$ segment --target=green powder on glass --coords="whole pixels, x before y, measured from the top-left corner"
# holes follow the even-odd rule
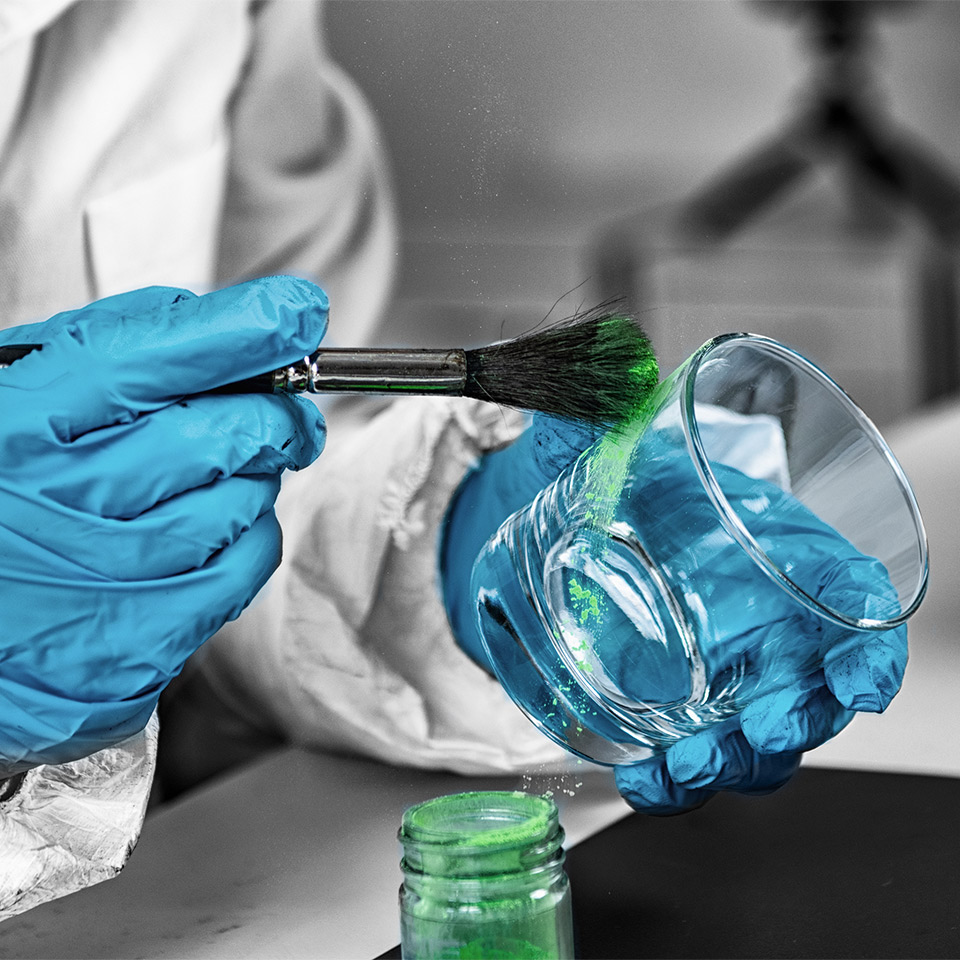
[[[652,353],[640,360],[634,369],[636,402],[631,408],[629,416],[613,429],[604,434],[584,455],[588,458],[585,486],[581,496],[588,505],[584,517],[585,528],[579,549],[602,561],[606,551],[610,526],[614,520],[624,488],[631,474],[633,448],[647,425],[652,407],[651,398],[657,384],[659,369]],[[566,581],[569,608],[573,616],[574,635],[580,638],[568,646],[576,658],[578,668],[590,673],[593,668],[587,659],[589,648],[588,637],[602,634],[606,610],[607,595],[587,578],[578,577],[572,571]]]

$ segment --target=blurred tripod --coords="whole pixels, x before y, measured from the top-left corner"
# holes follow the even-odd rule
[[[822,165],[829,163],[840,170],[851,202],[863,214],[860,221],[881,231],[889,228],[882,211],[912,212],[923,226],[927,240],[916,279],[919,300],[917,336],[921,374],[921,403],[960,391],[960,322],[957,257],[960,246],[960,179],[935,153],[887,115],[873,74],[871,58],[874,21],[878,15],[912,8],[912,0],[750,0],[751,10],[788,19],[802,29],[813,67],[795,111],[780,129],[723,168],[677,210],[672,227],[680,240],[701,247],[722,244]],[[604,294],[621,293],[630,299],[643,296],[636,288],[636,263],[630,245],[635,219],[611,226],[600,242],[598,274]]]

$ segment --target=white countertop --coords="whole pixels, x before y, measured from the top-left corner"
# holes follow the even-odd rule
[[[310,753],[290,748],[266,757],[150,815],[130,864],[119,877],[0,924],[0,957],[301,958],[340,960],[375,957],[398,943],[397,891],[400,881],[396,833],[402,812],[409,804],[437,795],[471,789],[553,790],[571,846],[628,813],[608,771],[585,763],[577,775],[481,778],[389,767],[372,762]],[[922,647],[916,652],[902,693],[884,716],[860,716],[841,736],[808,756],[811,765],[960,776],[960,740],[957,723],[960,683],[957,669],[946,670]]]
[[[883,432],[909,478],[917,496],[927,532],[930,556],[930,578],[927,596],[908,626],[910,656],[901,690],[882,716],[860,715],[838,737],[808,755],[808,762],[823,766],[942,774],[960,776],[960,500],[957,487],[960,476],[960,400],[955,400],[905,420]]]
[[[398,943],[399,845],[395,835],[406,806],[437,795],[471,789],[552,789],[571,844],[630,812],[605,772],[593,767],[584,776],[479,778],[387,767],[376,763],[287,749],[255,763],[150,815],[131,862],[118,878],[37,909],[0,925],[0,957],[68,957],[236,958],[240,957],[373,958]]]

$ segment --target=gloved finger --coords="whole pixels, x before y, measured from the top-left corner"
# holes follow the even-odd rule
[[[741,729],[749,744],[760,753],[768,754],[801,752],[819,746],[840,732],[852,719],[853,713],[842,706],[825,685],[822,670],[813,674],[784,689],[763,696],[747,706],[740,716]]]
[[[177,577],[163,578],[136,584],[136,644],[111,622],[123,608],[122,594],[131,592],[128,584],[86,581],[76,584],[72,597],[64,584],[72,608],[84,612],[76,627],[90,638],[85,657],[66,661],[54,640],[44,654],[57,668],[50,671],[43,686],[35,684],[31,673],[24,682],[16,673],[16,659],[0,676],[0,696],[3,700],[6,720],[0,732],[0,765],[9,775],[40,763],[60,763],[87,755],[135,733],[145,725],[164,687],[196,649],[229,620],[235,619],[266,582],[281,561],[281,530],[272,510],[261,517],[230,546],[214,554],[204,566]],[[104,592],[114,595],[109,603],[102,602]],[[117,699],[117,690],[124,690],[124,699]],[[28,738],[17,734],[29,730]]]
[[[277,474],[256,475],[239,475],[188,491],[162,502],[134,520],[119,521],[126,528],[135,528],[127,544],[127,555],[139,554],[131,569],[128,565],[114,566],[111,576],[121,580],[132,573],[138,579],[176,574],[201,567],[216,553],[233,544],[263,516],[272,510],[281,484]]]
[[[882,712],[900,689],[908,657],[906,625],[879,633],[847,629],[839,626],[831,626],[824,631],[822,656],[827,685],[839,701],[848,709],[871,712]],[[827,602],[836,609],[843,609],[853,616],[873,620],[883,621],[901,613],[898,595],[880,562],[870,557],[860,557],[835,571],[826,590]]]
[[[113,745],[143,729],[156,706],[160,690],[120,701],[92,701],[83,698],[86,691],[64,692],[19,682],[15,677],[0,674],[0,697],[3,701],[5,722],[0,729],[0,778],[13,775],[43,763],[59,764],[76,760]]]
[[[103,517],[134,518],[160,502],[181,493],[236,474],[264,474],[305,467],[319,456],[325,441],[324,420],[315,405],[296,397],[240,395],[232,396],[198,395],[160,409],[131,423],[88,432],[73,442],[69,470],[57,470],[47,457],[37,456],[13,469],[47,497],[74,510]]]
[[[767,793],[783,785],[798,768],[801,758],[801,753],[761,754],[752,747],[738,726],[725,724],[716,729],[706,729],[682,739],[671,746],[666,753],[667,769],[673,782],[688,789],[727,789],[743,793]]]
[[[659,756],[636,764],[616,766],[614,772],[618,790],[631,807],[647,814],[664,816],[685,812],[703,804],[717,792],[712,789],[692,789],[676,783],[670,776],[665,756]]]
[[[879,621],[886,621],[900,614],[902,610],[897,592],[890,580],[886,567],[878,559],[855,552],[852,546],[842,543],[831,558],[832,562],[822,573],[817,599],[826,606],[848,617]],[[839,626],[833,631],[841,639],[847,639],[847,631]]]
[[[162,309],[182,300],[196,299],[196,294],[183,288],[160,286],[151,286],[102,298],[93,304],[99,308],[129,315],[146,315]],[[0,345],[17,344],[33,344],[42,346],[49,343],[54,337],[71,324],[73,320],[85,307],[61,312],[46,320],[0,329]],[[29,362],[34,363],[40,359],[39,353]],[[26,361],[25,357],[17,363]]]
[[[95,304],[73,313],[39,353],[31,354],[3,371],[4,401],[22,412],[22,426],[11,425],[14,432],[27,438],[47,434],[53,442],[66,443],[94,428],[127,421],[178,399],[284,366],[316,349],[327,327],[328,301],[324,292],[306,281],[288,277],[267,277],[198,297],[163,304],[145,314],[121,312],[118,297],[107,307]]]
[[[199,296],[188,289],[182,288],[156,285],[123,292],[96,300],[97,306],[131,316],[145,316],[163,308],[186,300],[196,300]]]
[[[176,577],[165,586],[162,578],[141,586],[157,601],[144,631],[144,642],[131,650],[129,644],[116,651],[113,660],[123,670],[125,663],[130,671],[122,686],[136,696],[153,689],[160,677],[165,682],[179,671],[188,657],[227,622],[236,619],[264,585],[280,563],[282,552],[282,533],[274,511],[270,508],[223,549],[212,554],[204,564]],[[176,604],[177,615],[174,619],[166,612],[167,604]],[[183,623],[191,624],[189,635],[181,628]]]
[[[828,652],[824,659],[824,670],[827,686],[837,700],[850,711],[883,712],[900,689],[908,658],[907,627],[903,626],[859,640],[851,650],[840,645]]]
[[[121,689],[125,699],[138,697],[170,679],[180,668],[187,658],[228,620],[235,619],[266,582],[281,560],[282,535],[274,511],[269,509],[228,544],[211,554],[203,564],[176,574],[162,575],[136,581],[62,581],[62,592],[69,600],[77,634],[89,638],[82,656],[62,657],[43,686],[69,697],[80,691],[89,702],[114,698]],[[30,611],[18,612],[17,623],[32,627]],[[137,634],[133,643],[128,630],[117,630],[116,624],[124,619]],[[54,643],[47,652],[56,661],[58,651]]]
[[[47,501],[17,500],[16,507],[20,527],[34,531],[32,539],[21,546],[25,554],[22,562],[42,576],[44,565],[52,562],[49,556],[40,556],[32,566],[25,552],[35,546],[43,553],[60,555],[79,581],[93,574],[107,581],[130,583],[174,576],[203,566],[212,555],[233,543],[262,516],[272,509],[281,481],[276,474],[234,476],[174,496],[133,519],[117,519],[82,515],[64,508],[53,509]],[[62,573],[65,587],[71,580],[69,572]],[[35,627],[42,632],[42,622]]]

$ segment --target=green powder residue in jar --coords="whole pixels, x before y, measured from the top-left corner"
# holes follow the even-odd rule
[[[556,805],[548,798],[515,791],[481,791],[440,797],[407,809],[398,835],[403,847],[404,884],[401,893],[401,930],[404,956],[432,960],[460,960],[464,958],[509,958],[513,960],[543,960],[572,957],[572,925],[568,884],[563,869],[563,831],[559,824]]]
[[[510,941],[502,940],[494,944],[486,940],[479,939],[465,944],[459,949],[458,960],[551,960],[552,954],[547,951],[528,941],[518,940]]]

